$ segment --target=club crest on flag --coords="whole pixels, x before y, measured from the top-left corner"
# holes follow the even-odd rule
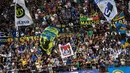
[[[113,5],[109,2],[107,4],[107,8],[106,6],[104,14],[108,17],[110,17],[110,15],[113,9]]]
[[[95,0],[96,3],[99,8],[103,14],[105,18],[106,18],[108,22],[112,22],[110,21],[116,16],[118,12],[117,11],[116,5],[114,0]]]
[[[25,11],[22,6],[21,7],[18,3],[16,6],[16,17],[19,18],[23,17],[25,15]]]
[[[59,43],[59,48],[61,55],[62,58],[64,58],[74,55],[73,52],[72,48],[70,44],[70,43],[65,44],[67,45],[60,45]]]
[[[59,29],[55,27],[51,26],[47,26],[49,27],[46,27],[43,31],[40,36],[40,44],[41,48],[45,51],[47,55],[50,55],[52,51],[52,49],[55,44],[55,42],[54,42],[57,37],[59,33]]]

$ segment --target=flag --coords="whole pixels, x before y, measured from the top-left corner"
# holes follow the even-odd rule
[[[74,55],[72,48],[70,44],[70,43],[65,44],[67,45],[63,45],[59,44],[59,49],[61,54],[61,58],[64,58]]]
[[[107,21],[111,22],[112,19],[118,14],[115,2],[114,0],[95,0],[95,2],[103,14],[107,20]]]
[[[125,19],[124,12],[121,12],[120,14],[115,17],[112,21],[112,25],[117,29],[117,33],[118,31],[121,35],[121,43],[123,48],[129,47],[130,46],[130,42],[129,44],[128,40],[126,40],[126,34],[127,26],[126,25],[127,23]]]
[[[8,40],[8,37],[0,37],[0,45],[7,44]]]
[[[115,26],[113,27],[117,29],[117,31],[119,31],[122,25],[121,23],[116,23],[112,25]]]
[[[48,26],[47,29],[46,27],[44,31],[49,31],[55,34],[57,38],[59,31],[59,29],[52,26]]]
[[[43,50],[49,55],[50,55],[55,42],[53,41],[58,37],[59,31],[57,28],[51,26],[47,26],[49,27],[45,28],[45,30],[41,33],[40,38],[40,45]]]
[[[54,45],[54,40],[52,41],[48,40],[47,37],[48,36],[40,36],[40,45],[42,49],[46,52],[46,54],[50,55],[52,50],[52,48]]]
[[[14,0],[15,4],[15,24],[16,28],[18,26],[24,26],[31,25],[33,23],[32,18],[30,14],[28,9],[27,8],[25,4],[25,1],[23,0]]]
[[[124,16],[124,12],[121,12],[120,14],[115,17],[112,21],[112,26],[114,26],[117,30],[119,32],[122,34],[125,34],[126,32],[126,25],[127,23]]]
[[[112,21],[115,22],[120,20],[122,20],[122,22],[120,22],[120,23],[122,23],[122,24],[126,24],[126,21],[125,20],[124,12],[120,12]],[[119,23],[119,22],[118,22]]]

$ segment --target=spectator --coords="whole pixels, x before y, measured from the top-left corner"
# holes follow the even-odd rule
[[[102,71],[105,71],[107,67],[112,67],[116,66],[117,67],[129,65],[130,59],[130,53],[129,47],[125,48],[122,47],[122,35],[112,29],[110,25],[105,21],[103,16],[101,12],[94,2],[94,0],[24,0],[26,1],[26,5],[28,8],[30,12],[34,22],[34,24],[30,26],[26,27],[19,27],[20,38],[21,37],[23,37],[23,39],[16,39],[16,31],[14,23],[14,3],[12,3],[12,0],[3,0],[0,4],[1,4],[0,9],[0,21],[0,25],[1,29],[0,30],[3,34],[3,36],[7,36],[13,40],[13,41],[9,40],[7,41],[11,41],[9,43],[4,45],[5,46],[0,46],[0,72],[4,71],[13,72],[25,73],[26,72],[30,73],[30,69],[33,73],[41,72],[42,73],[42,72],[46,73],[47,72],[52,73],[60,71],[69,71],[85,69],[89,68],[92,69],[98,69]],[[45,55],[45,52],[43,52],[41,47],[40,46],[39,36],[45,28],[50,25],[58,27],[62,30],[62,34],[60,34],[58,38],[55,39],[54,53],[53,50],[50,56]],[[126,0],[124,1],[116,0],[117,8],[118,8],[118,12],[124,11],[125,15],[125,17],[128,23],[127,26],[126,35],[125,40],[126,38],[129,43],[129,28],[130,24],[129,17],[130,1]],[[80,23],[80,15],[84,16],[91,17],[91,13],[95,13],[93,12],[97,12],[100,19],[101,20],[102,20],[100,24],[94,25],[94,24],[86,26],[81,26]],[[71,45],[74,52],[74,56],[62,60],[60,56],[60,52],[58,48],[59,43],[63,45],[69,42],[70,42]],[[35,38],[31,36],[37,36],[37,38],[33,39],[28,39],[24,40],[24,37],[28,37]],[[46,44],[44,48],[47,48]],[[21,41],[18,40],[23,40]]]

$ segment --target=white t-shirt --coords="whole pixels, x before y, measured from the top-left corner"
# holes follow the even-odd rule
[[[80,47],[79,50],[79,52],[82,52],[83,48]]]
[[[51,21],[54,21],[55,19],[52,15],[51,17]]]
[[[35,15],[35,19],[38,19],[38,14],[36,13]]]
[[[34,49],[31,49],[31,52],[34,52]]]
[[[121,65],[125,65],[125,59],[120,59],[121,63]]]
[[[98,49],[99,49],[99,45],[95,45],[95,48]]]
[[[52,70],[52,64],[48,64],[48,65],[49,68],[47,69]]]
[[[68,7],[71,7],[71,3],[69,1],[67,4]]]
[[[105,21],[104,20],[100,20],[101,24],[104,24]]]
[[[38,8],[37,11],[40,15],[41,11],[40,8],[39,10]]]
[[[130,31],[125,33],[127,34],[125,35],[130,36]]]
[[[128,9],[129,14],[130,12],[130,0],[128,3],[129,8]]]
[[[55,64],[57,66],[61,65],[58,63],[60,63],[58,59],[57,61],[56,59]]]
[[[77,0],[74,0],[75,3],[77,3]]]
[[[121,45],[121,43],[122,42],[118,41],[118,45]]]

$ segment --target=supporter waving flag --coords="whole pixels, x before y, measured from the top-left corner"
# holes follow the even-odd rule
[[[32,18],[30,14],[28,9],[27,8],[25,4],[25,1],[23,0],[14,0],[15,4],[15,24],[16,28],[18,26],[24,26],[31,25],[33,23]]]
[[[107,20],[107,21],[111,22],[112,19],[118,14],[115,2],[114,0],[95,0],[96,3],[99,8]]]

